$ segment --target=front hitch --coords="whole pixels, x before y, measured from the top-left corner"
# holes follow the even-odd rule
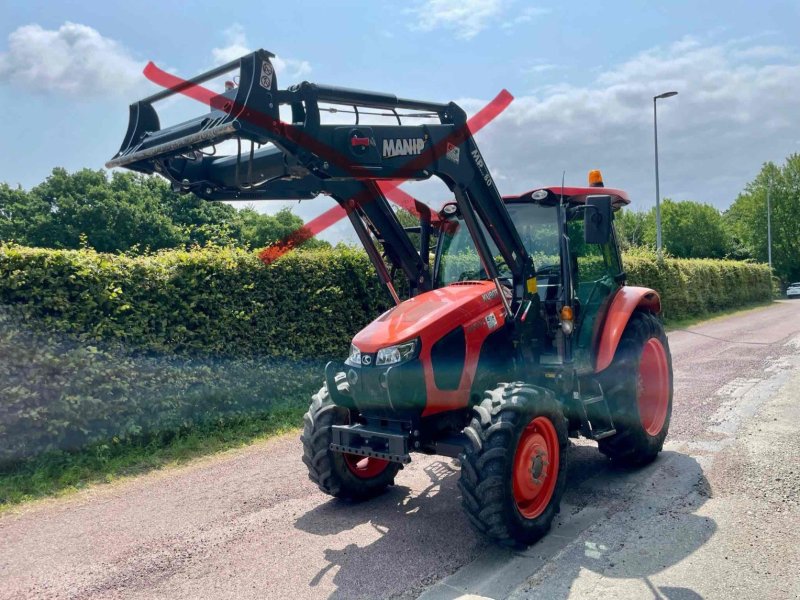
[[[330,449],[336,452],[385,460],[403,465],[411,463],[409,452],[409,435],[405,432],[385,429],[372,425],[355,424],[351,425],[332,425],[332,441]]]

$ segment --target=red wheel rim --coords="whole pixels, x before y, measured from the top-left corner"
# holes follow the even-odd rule
[[[513,494],[517,508],[521,515],[529,520],[535,518],[543,513],[552,498],[559,470],[560,450],[558,438],[554,425],[547,417],[540,416],[533,419],[522,433],[516,450],[513,469]]]
[[[665,349],[659,339],[651,338],[645,343],[639,364],[637,400],[641,424],[647,433],[652,436],[658,435],[661,431],[666,420],[669,401],[669,372]]]
[[[348,454],[344,453],[344,459],[349,471],[359,478],[364,479],[369,479],[379,475],[389,466],[389,461],[371,457],[365,457],[353,454]]]

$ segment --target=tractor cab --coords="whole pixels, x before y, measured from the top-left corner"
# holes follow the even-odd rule
[[[598,315],[602,315],[609,299],[624,284],[624,273],[613,229],[606,235],[597,236],[595,225],[599,205],[607,204],[613,212],[630,203],[627,194],[622,190],[593,187],[546,187],[523,193],[517,196],[504,196],[503,200],[535,268],[535,291],[540,301],[545,333],[538,357],[540,364],[559,365],[572,356],[579,371],[590,371],[592,366],[591,355],[596,342]],[[441,287],[464,281],[488,279],[456,203],[448,203],[440,212],[441,224],[434,269],[435,286]],[[510,284],[511,274],[500,260],[501,281]],[[494,255],[499,255],[496,248],[492,248]]]

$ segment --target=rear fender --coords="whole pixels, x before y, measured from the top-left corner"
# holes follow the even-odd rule
[[[646,310],[658,315],[661,311],[661,303],[659,294],[653,290],[648,288],[631,286],[624,286],[617,291],[608,309],[595,355],[595,372],[603,371],[611,364],[623,332],[633,312],[638,309]]]

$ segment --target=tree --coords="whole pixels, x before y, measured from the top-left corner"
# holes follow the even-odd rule
[[[240,210],[239,215],[242,228],[242,240],[254,248],[261,248],[286,238],[303,226],[303,220],[294,214],[287,208],[282,209],[274,215],[261,214],[251,205]]]
[[[615,214],[615,225],[617,236],[619,243],[623,250],[634,247],[641,247],[646,245],[645,240],[648,234],[648,229],[654,229],[654,221],[651,212],[634,211],[624,208]]]
[[[126,172],[117,172],[108,177],[105,172],[86,169],[71,174],[57,167],[44,182],[29,191],[0,184],[0,240],[12,240],[24,245],[58,248],[78,248],[85,245],[104,252],[151,250],[209,244],[247,246],[259,248],[281,240],[303,227],[303,220],[285,209],[274,215],[261,214],[251,207],[238,211],[229,204],[205,201],[191,194],[177,194],[163,178]],[[329,246],[325,241],[309,240],[302,248]]]
[[[30,198],[28,192],[20,187],[12,188],[3,182],[0,186],[0,240],[12,240],[21,244],[28,244],[27,231],[41,220],[41,215],[46,215],[46,207],[36,207]]]
[[[737,245],[752,257],[762,262],[768,262],[767,241],[767,189],[770,194],[772,234],[772,253],[774,272],[785,281],[800,281],[800,154],[791,154],[782,167],[771,162],[764,164],[756,178],[747,184],[725,215],[725,222]]]
[[[661,204],[662,240],[663,246],[671,255],[681,258],[724,258],[730,254],[732,246],[730,237],[725,227],[721,213],[711,205],[690,201],[674,201],[665,198]],[[650,216],[653,221],[653,227],[647,226],[645,233],[645,240],[647,244],[655,247],[656,238],[654,216]]]
[[[396,207],[394,210],[396,216],[401,226],[405,228],[420,227],[420,216],[400,207]],[[409,238],[416,249],[419,249],[420,239],[420,234],[416,233],[410,233]]]
[[[662,228],[662,241],[664,249],[673,256],[683,258],[724,258],[733,252],[732,239],[725,225],[722,214],[713,206],[692,201],[674,201],[665,198],[661,204]],[[632,212],[627,208],[617,213],[615,219],[618,238],[623,249],[638,247],[656,248],[656,228],[655,209],[651,208],[648,212]]]
[[[126,251],[137,245],[154,249],[172,247],[183,242],[181,232],[164,212],[156,187],[141,176],[130,173],[115,173],[110,182],[103,171],[82,170],[70,175],[62,168],[56,168],[46,180],[28,193],[28,211],[33,220],[21,226],[23,237],[29,245],[60,248],[79,248],[83,237],[92,248],[105,252]]]
[[[204,246],[209,243],[220,245],[242,245],[242,223],[237,211],[233,206],[219,202],[206,201],[192,194],[181,194],[173,192],[168,184],[160,177],[145,177],[142,184],[152,187],[159,196],[161,206],[172,223],[179,227],[183,235],[183,244]]]

